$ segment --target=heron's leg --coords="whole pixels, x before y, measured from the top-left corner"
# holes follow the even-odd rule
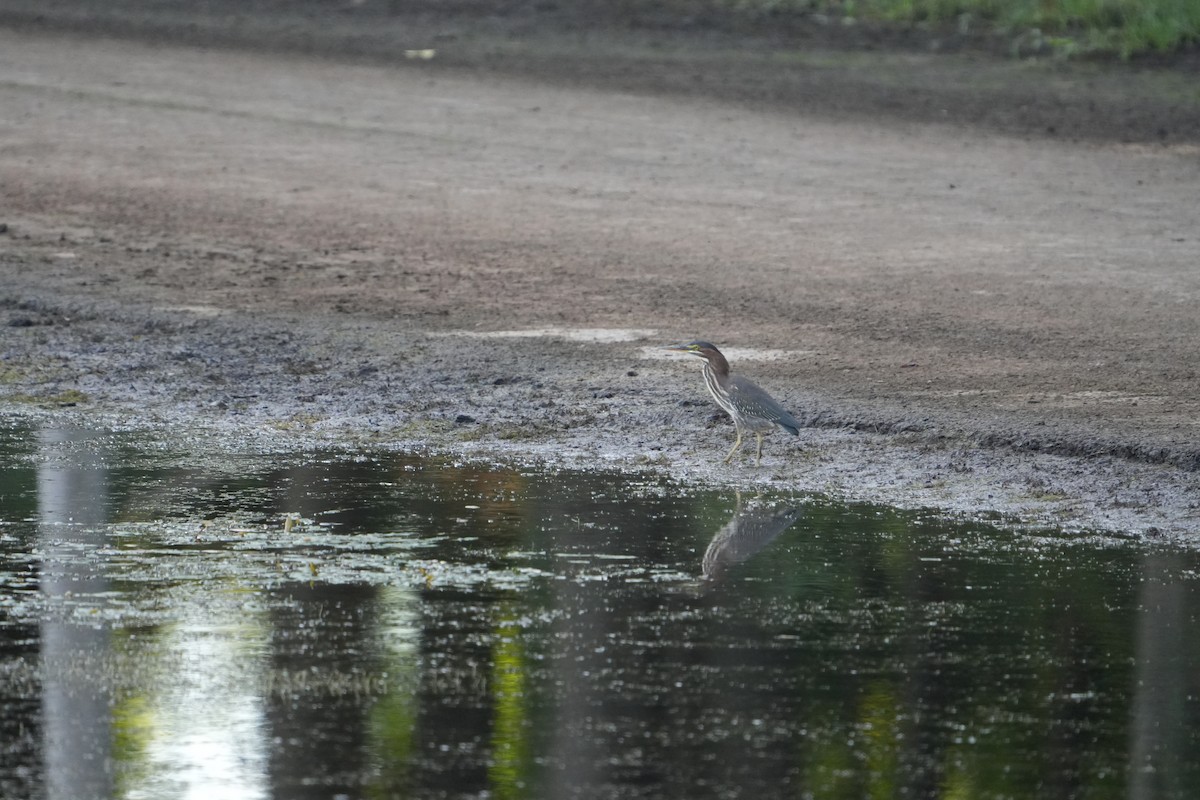
[[[742,443],[742,433],[739,426],[736,430],[736,440],[724,459],[723,463],[729,463],[732,459],[734,455],[740,447]]]
[[[762,433],[756,433],[757,441],[756,462],[756,466],[761,465],[762,449],[763,441],[764,437]]]

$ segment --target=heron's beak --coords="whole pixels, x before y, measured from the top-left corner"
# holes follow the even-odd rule
[[[664,349],[672,351],[685,352],[691,352],[690,346],[686,344],[674,344],[672,345],[668,345],[663,348]]]

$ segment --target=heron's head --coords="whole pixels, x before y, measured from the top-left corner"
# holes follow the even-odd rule
[[[683,344],[667,345],[665,349],[673,351],[688,353],[707,359],[711,359],[721,357],[720,351],[712,344],[706,341],[700,340],[696,340]]]

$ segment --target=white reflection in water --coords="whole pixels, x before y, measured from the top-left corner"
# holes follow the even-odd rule
[[[109,720],[109,693],[95,686],[81,686],[60,668],[90,654],[107,651],[109,636],[105,630],[83,622],[48,619],[40,623],[40,645],[43,679],[42,703],[43,757],[47,797],[52,800],[110,796],[112,786]],[[51,608],[70,595],[89,594],[102,595],[109,583],[89,560],[77,558],[78,548],[103,545],[106,517],[105,503],[108,486],[103,446],[75,447],[96,436],[85,432],[53,429],[39,432],[38,501],[38,543],[43,555],[39,587]]]
[[[268,629],[262,614],[247,616],[232,609],[206,607],[191,613],[180,608],[182,617],[206,617],[206,622],[184,623],[165,630],[152,656],[160,661],[147,709],[148,721],[138,728],[146,738],[143,747],[131,749],[130,758],[144,757],[145,769],[135,764],[121,764],[122,770],[131,777],[127,798],[181,798],[247,800],[269,796],[262,688],[265,683],[263,653],[267,645]]]
[[[1147,554],[1143,567],[1144,573],[1139,594],[1140,611],[1137,622],[1137,657],[1130,729],[1128,799],[1149,800],[1162,797],[1182,797],[1187,795],[1183,753],[1188,752],[1186,704],[1179,701],[1189,696],[1192,671],[1188,669],[1188,637],[1179,635],[1189,629],[1188,588],[1180,581],[1163,582],[1160,575],[1181,573],[1185,567],[1182,552]]]
[[[80,550],[93,551],[107,547],[110,447],[98,434],[70,429],[52,429],[39,432],[38,502],[40,547],[44,554],[39,586],[50,607],[75,597],[75,613],[67,620],[52,619],[41,622],[43,754],[47,797],[51,800],[116,797],[139,798],[258,798],[268,796],[262,689],[267,626],[261,614],[250,614],[239,604],[213,604],[197,593],[194,608],[178,608],[179,623],[140,637],[126,637],[92,622],[114,588],[100,558],[80,558]],[[151,679],[130,692],[82,684],[66,665],[81,663],[134,663],[140,675]],[[118,658],[129,648],[140,650],[135,661]],[[112,676],[120,685],[127,676]]]

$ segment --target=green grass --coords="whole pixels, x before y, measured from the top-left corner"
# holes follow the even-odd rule
[[[1114,54],[1124,58],[1147,53],[1171,53],[1200,42],[1200,0],[715,0],[715,5],[733,13],[753,15],[765,14],[824,15],[833,20],[855,21],[860,20],[908,25],[938,26],[1036,43],[1061,54],[1092,53]],[[676,0],[677,5],[706,5],[703,1]]]

